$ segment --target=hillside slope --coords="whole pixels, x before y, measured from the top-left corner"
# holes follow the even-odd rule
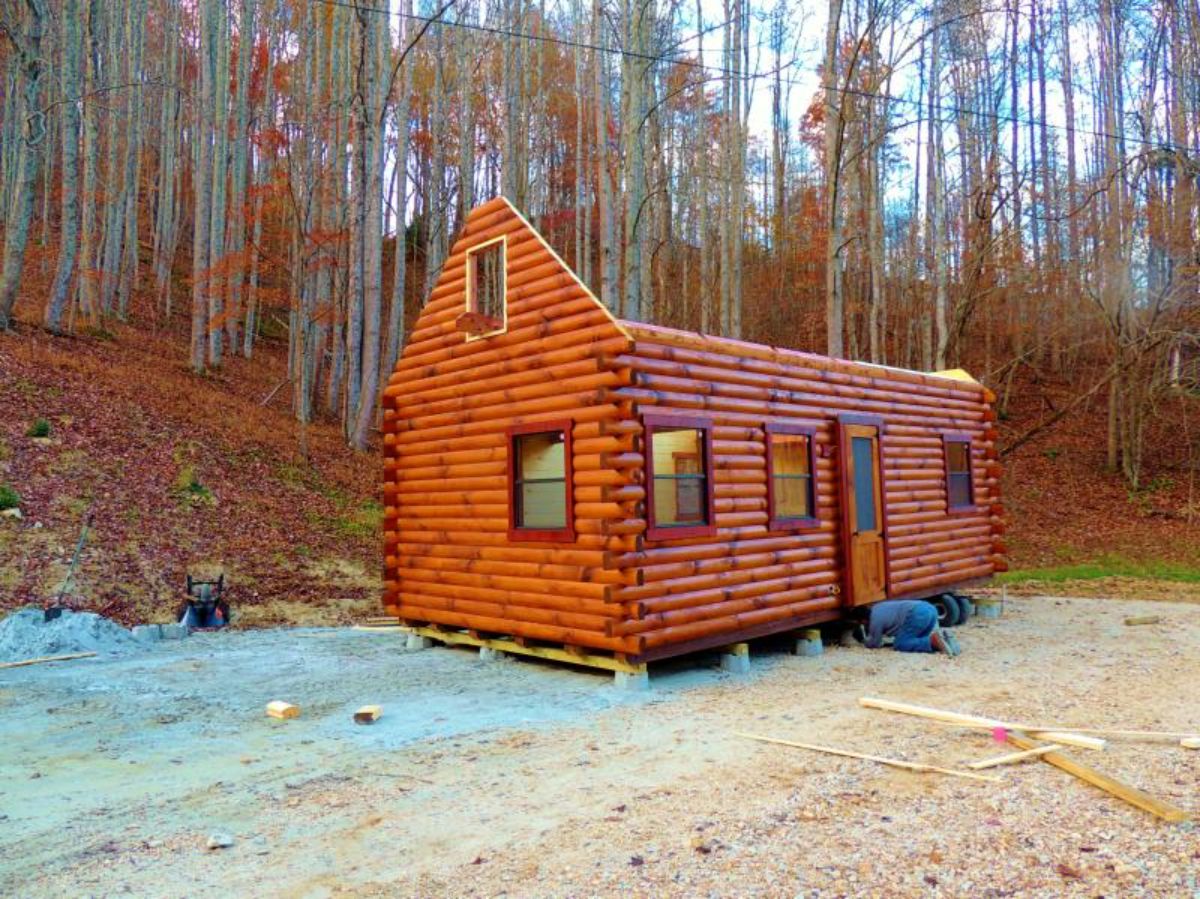
[[[377,609],[380,505],[376,499],[380,474],[375,455],[358,456],[343,445],[335,425],[317,423],[308,427],[308,463],[299,454],[298,425],[287,411],[288,387],[278,389],[267,407],[262,401],[286,380],[286,361],[279,349],[265,343],[253,361],[232,359],[217,373],[197,378],[184,365],[179,339],[116,325],[114,333],[98,338],[54,338],[32,328],[0,337],[0,481],[19,494],[23,519],[0,518],[0,609],[56,596],[87,511],[94,510],[94,524],[71,593],[78,603],[125,621],[170,619],[183,592],[186,573],[225,571],[229,597],[244,623],[345,620]],[[49,436],[34,437],[40,419]]]
[[[126,621],[170,619],[182,594],[186,572],[225,571],[231,600],[243,624],[342,622],[377,612],[379,590],[380,464],[376,453],[357,454],[346,448],[334,423],[320,422],[308,426],[308,462],[301,457],[298,425],[290,414],[284,348],[264,340],[254,360],[230,359],[219,372],[198,378],[185,366],[180,336],[124,325],[98,337],[56,338],[29,326],[0,337],[0,482],[19,494],[22,520],[0,517],[0,610],[55,597],[88,509],[94,510],[94,525],[70,594],[76,603]],[[1004,484],[1014,584],[1036,576],[1039,588],[1081,592],[1080,578],[1095,591],[1146,592],[1146,578],[1160,579],[1152,595],[1173,592],[1200,599],[1200,553],[1195,466],[1171,435],[1200,430],[1200,399],[1180,397],[1150,436],[1146,487],[1134,493],[1104,468],[1104,403],[1099,399],[1007,457]],[[1076,388],[1064,383],[1029,385],[1016,391],[1009,419],[1000,423],[1004,442],[1028,428],[1049,407],[1066,401]],[[49,429],[47,438],[28,435],[41,418]],[[1110,578],[1135,577],[1131,585]]]

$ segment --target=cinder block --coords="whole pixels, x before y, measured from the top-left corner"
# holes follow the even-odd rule
[[[996,619],[1001,617],[1002,605],[1000,601],[989,599],[977,599],[975,602],[975,609],[977,617],[984,619]]]
[[[632,691],[643,691],[649,689],[648,672],[647,671],[629,672],[620,671],[614,672],[614,686],[618,689]]]
[[[430,648],[434,642],[431,639],[415,633],[410,633],[407,638],[406,645],[406,650],[422,650]]]
[[[721,667],[724,671],[735,674],[744,674],[750,671],[750,660],[748,648],[745,644],[741,644],[730,648],[721,655]]]
[[[820,629],[807,629],[800,632],[793,649],[794,654],[809,657],[823,655],[823,644]]]
[[[146,624],[132,627],[132,633],[135,639],[144,642],[154,642],[162,639],[161,626],[156,624]]]
[[[188,636],[188,628],[182,624],[176,623],[174,624],[168,624],[160,625],[161,639],[168,640],[181,639]]]
[[[501,656],[500,651],[490,647],[484,646],[479,647],[479,657],[481,661],[487,662],[499,660]]]

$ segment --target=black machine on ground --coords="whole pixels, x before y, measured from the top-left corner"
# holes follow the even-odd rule
[[[226,626],[231,618],[227,601],[223,598],[224,578],[223,573],[215,580],[196,580],[189,574],[187,578],[187,597],[179,608],[178,614],[179,622],[191,629],[217,629]]]

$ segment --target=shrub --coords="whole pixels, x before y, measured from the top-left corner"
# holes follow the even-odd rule
[[[215,505],[215,498],[210,489],[199,481],[196,475],[194,467],[190,465],[185,465],[180,469],[173,486],[173,491],[180,500],[192,505]]]
[[[44,418],[37,418],[30,426],[26,433],[26,436],[36,438],[45,438],[50,436],[51,428],[49,421]]]
[[[20,504],[20,498],[16,491],[6,485],[0,484],[0,511],[12,508],[18,508]]]

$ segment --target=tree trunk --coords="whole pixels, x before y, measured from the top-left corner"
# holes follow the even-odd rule
[[[79,207],[78,199],[80,119],[79,106],[75,99],[82,94],[80,75],[80,17],[79,0],[63,0],[61,27],[62,87],[64,99],[62,110],[62,185],[60,249],[57,270],[45,311],[44,321],[46,328],[55,333],[61,331],[63,314],[69,297],[75,271],[78,249]]]

